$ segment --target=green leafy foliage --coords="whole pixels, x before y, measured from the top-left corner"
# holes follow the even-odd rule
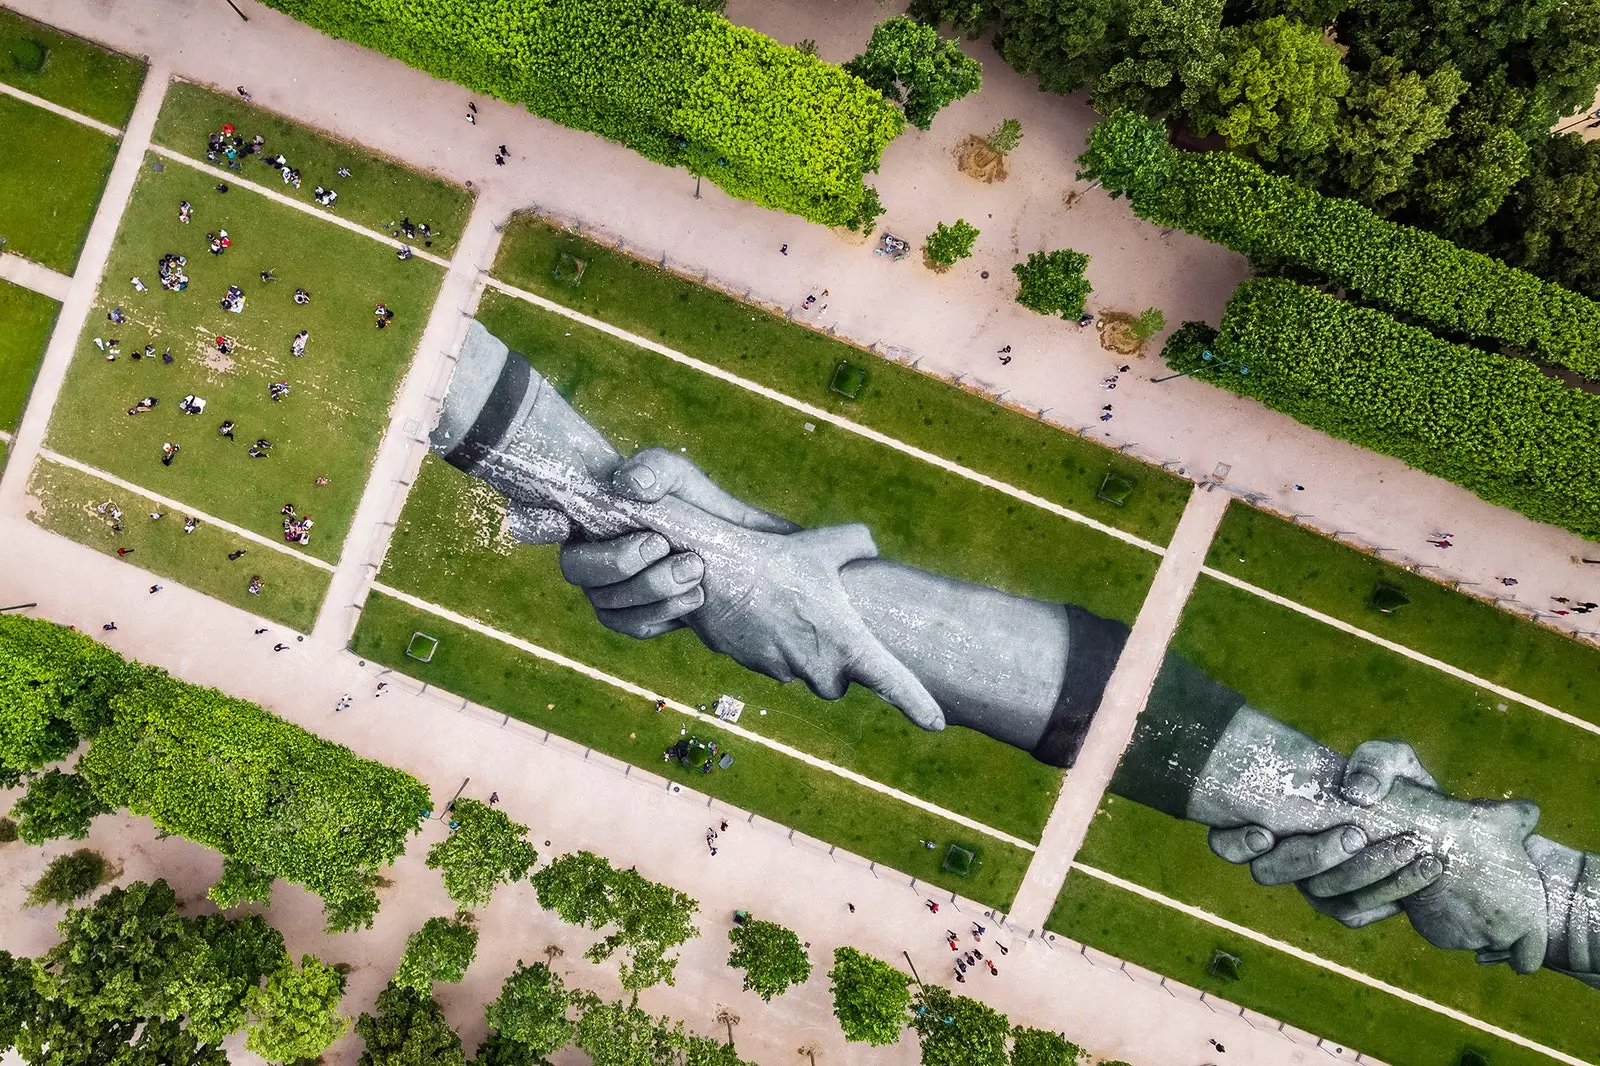
[[[140,1022],[136,1019],[91,1020],[59,998],[43,993],[36,1000],[31,1015],[25,1018],[16,1038],[16,1050],[25,1062],[39,1066],[97,1066],[118,1061],[118,1057],[127,1054],[129,1042],[135,1038]]]
[[[1207,373],[1211,381],[1255,398],[1308,424],[1460,484],[1489,501],[1595,539],[1600,530],[1600,398],[1546,376],[1528,362],[1446,342],[1371,309],[1356,306],[1282,279],[1257,279],[1243,283],[1230,302],[1212,349],[1220,358],[1247,363],[1250,374]],[[1169,343],[1165,356],[1177,370],[1202,366],[1196,343],[1204,340],[1201,331],[1186,326]]]
[[[860,215],[864,173],[875,170],[885,147],[902,130],[902,118],[879,94],[838,68],[679,0],[554,0],[537,4],[487,4],[472,0],[439,0],[422,6],[409,0],[270,0],[271,5],[328,33],[378,49],[434,75],[527,107],[552,121],[608,137],[662,164],[704,166],[703,174],[731,194],[829,225],[841,225]]]
[[[1192,109],[1217,82],[1228,60],[1229,36],[1222,27],[1224,0],[1128,0],[1124,10],[1126,17],[1126,36],[1115,44],[1118,57],[1097,80],[1092,91],[1095,107],[1105,113],[1129,107],[1147,114]]]
[[[510,1039],[492,1030],[479,1045],[473,1061],[473,1066],[547,1066],[547,1061],[526,1045]]]
[[[22,841],[38,846],[52,839],[62,838],[80,840],[85,838],[93,818],[110,810],[95,794],[85,780],[77,774],[67,774],[51,769],[29,781],[26,793],[15,803],[10,812],[19,819],[18,828]]]
[[[1425,78],[1414,71],[1404,71],[1396,59],[1381,56],[1368,70],[1354,73],[1342,111],[1332,133],[1333,158],[1330,177],[1340,193],[1371,206],[1396,195],[1408,184],[1416,168],[1417,159],[1450,132],[1448,118],[1467,86],[1454,67],[1446,64]]]
[[[476,800],[456,799],[452,812],[454,825],[449,836],[430,849],[425,863],[431,869],[442,869],[443,882],[451,899],[462,907],[474,908],[488,905],[496,885],[524,880],[537,860],[536,850],[524,839],[529,827],[511,821],[504,813]]]
[[[1150,307],[1140,312],[1132,324],[1132,332],[1135,338],[1142,342],[1155,335],[1165,328],[1166,322],[1164,313],[1160,308]]]
[[[1085,152],[1078,157],[1077,179],[1099,182],[1113,199],[1126,195],[1133,199],[1136,207],[1141,199],[1157,194],[1167,181],[1176,155],[1168,146],[1165,130],[1162,123],[1144,118],[1130,111],[1119,111],[1096,124],[1091,130]]]
[[[8,951],[0,949],[0,1048],[11,1048],[24,1025],[34,1016],[38,997],[35,987],[35,966],[32,959],[15,957]]]
[[[1069,3],[1001,1],[995,5],[1002,19],[996,43],[1001,56],[1018,74],[1037,77],[1041,91],[1070,94],[1091,85],[1121,58],[1119,25],[1125,11],[1121,0],[1075,0]]]
[[[171,1019],[154,1019],[146,1022],[137,1039],[119,1051],[114,1061],[114,1066],[228,1066],[229,1060],[225,1052],[214,1044],[202,1043],[190,1029]]]
[[[724,1043],[714,1038],[685,1033],[681,1038],[682,1060],[684,1066],[757,1066],[740,1058],[732,1043]]]
[[[931,985],[921,988],[913,1008],[911,1024],[921,1041],[921,1060],[924,1066],[1007,1066],[1007,1044],[1012,1027],[1006,1016],[974,999],[956,995],[941,986]]]
[[[606,859],[585,851],[563,855],[531,878],[541,906],[554,911],[564,921],[594,929],[613,928],[612,932],[585,952],[585,957],[594,962],[604,961],[620,949],[626,951],[620,974],[623,988],[636,991],[663,981],[671,985],[678,957],[667,953],[699,934],[692,920],[699,903],[673,888],[646,880],[633,869],[615,870]]]
[[[344,975],[314,956],[303,955],[298,969],[287,959],[270,975],[265,985],[251,990],[246,1004],[253,1018],[245,1042],[245,1048],[274,1063],[292,1063],[317,1056],[348,1030],[351,1021],[337,1011],[344,988]]]
[[[55,980],[55,996],[91,1023],[169,1014],[176,990],[202,967],[206,946],[177,913],[175,896],[164,879],[111,889],[87,907],[70,910],[58,925],[63,939],[44,956],[44,964]]]
[[[925,261],[933,269],[939,272],[947,270],[959,260],[971,256],[973,245],[980,232],[961,218],[952,224],[937,223],[935,231],[926,238],[923,248]]]
[[[983,71],[979,62],[963,54],[957,42],[941,38],[934,27],[905,16],[896,16],[876,26],[865,51],[844,66],[845,70],[884,94],[887,99],[903,109],[907,121],[921,130],[930,130],[933,117],[947,105],[980,89]]]
[[[908,988],[911,978],[880,960],[849,947],[835,949],[833,967],[828,973],[834,1004],[834,1013],[847,1040],[865,1042],[875,1046],[889,1045],[897,1042],[905,1025],[911,996]]]
[[[989,149],[999,155],[1004,156],[1015,150],[1023,136],[1020,120],[1008,118],[999,123],[987,136],[986,142]]]
[[[575,1025],[567,1016],[571,1007],[587,1005],[590,997],[567,990],[559,976],[542,963],[525,965],[519,960],[517,967],[506,979],[497,998],[484,1006],[486,1022],[502,1040],[527,1049],[537,1059],[552,1054],[569,1044],[574,1037]],[[484,1052],[480,1047],[478,1059],[483,1060]]]
[[[225,855],[222,874],[219,879],[207,892],[207,897],[220,908],[229,909],[248,902],[265,905],[270,904],[272,886],[275,879],[273,875],[254,864]]]
[[[1018,1026],[1012,1030],[1013,1041],[1010,1056],[1010,1066],[1075,1066],[1080,1049],[1056,1032]]]
[[[799,937],[794,931],[775,923],[751,918],[729,930],[729,940],[734,946],[728,960],[730,966],[744,970],[744,989],[757,992],[766,1002],[784,992],[791,985],[804,983],[809,978],[812,966]]]
[[[1306,156],[1319,152],[1328,144],[1349,79],[1337,48],[1324,40],[1320,31],[1281,16],[1242,26],[1226,35],[1224,72],[1214,85],[1198,98],[1190,113],[1197,133],[1221,133],[1232,150],[1246,150],[1265,160]]]
[[[1167,149],[1166,180],[1155,186],[1143,179],[1154,168],[1140,157],[1121,163],[1111,156],[1125,146],[1149,151],[1149,140],[1112,136],[1091,140],[1091,150],[1079,161],[1092,166],[1110,190],[1129,194],[1135,213],[1156,223],[1181,228],[1239,251],[1259,263],[1287,263],[1321,276],[1352,291],[1355,296],[1456,334],[1497,342],[1561,364],[1587,376],[1600,376],[1600,304],[1529,274],[1425,232],[1385,220],[1357,203],[1323,196],[1229,153],[1181,153]],[[1142,121],[1121,116],[1111,121],[1122,131]]]
[[[215,1043],[246,1026],[246,1003],[251,992],[259,986],[262,979],[289,962],[282,935],[261,917],[254,914],[233,920],[220,915],[207,915],[188,920],[189,927],[207,949],[198,969],[174,990],[172,1012],[187,1016],[187,1029],[203,1042]]]
[[[1550,138],[1534,156],[1528,178],[1516,187],[1509,207],[1491,221],[1502,253],[1511,263],[1592,297],[1600,297],[1600,142],[1582,140],[1576,133]]]
[[[63,626],[20,615],[0,615],[0,767],[16,772],[35,770],[66,757],[77,746],[80,736],[92,736],[109,717],[109,698],[127,682],[132,667],[112,651]]]
[[[364,1042],[364,1049],[358,1060],[359,1066],[464,1066],[465,1058],[460,1037],[445,1019],[436,1001],[428,993],[391,983],[377,997],[375,1014],[361,1013],[355,1023],[355,1030]]]
[[[1021,282],[1016,302],[1040,314],[1057,315],[1067,320],[1076,320],[1083,314],[1084,304],[1092,288],[1085,275],[1090,256],[1071,250],[1032,253],[1025,263],[1014,265],[1013,272]]]
[[[0,845],[18,840],[20,834],[16,822],[8,817],[0,817]]]
[[[258,868],[254,876],[276,875],[303,885],[325,898],[331,930],[368,926],[378,903],[372,887],[378,869],[397,858],[431,804],[425,787],[409,775],[357,756],[245,701],[164,677],[152,677],[143,685],[114,697],[114,721],[99,732],[78,768],[104,802],[150,817],[159,827],[220,851],[237,862]]]
[[[479,932],[469,920],[435,917],[427,920],[422,927],[408,937],[405,949],[391,984],[412,991],[423,997],[431,997],[433,983],[439,981],[452,983],[461,981],[476,952]]]
[[[107,865],[101,854],[89,849],[81,849],[59,856],[50,862],[38,880],[28,889],[24,905],[28,907],[72,904],[105,882],[107,875]]]
[[[683,1046],[683,1029],[681,1021],[674,1026],[668,1018],[656,1019],[633,1003],[597,1003],[590,1005],[584,1010],[576,1026],[574,1043],[590,1057],[593,1066],[677,1066]]]

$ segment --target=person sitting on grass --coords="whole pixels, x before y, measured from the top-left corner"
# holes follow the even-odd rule
[[[269,398],[274,401],[281,401],[290,392],[290,387],[286,381],[280,381],[269,384]]]
[[[251,576],[248,586],[248,592],[253,595],[260,595],[261,591],[264,586],[264,583],[260,575],[256,574]]]
[[[162,446],[162,454],[161,461],[163,466],[171,466],[177,455],[180,450],[180,446],[169,442],[164,442]]]
[[[136,405],[127,411],[128,415],[136,415],[146,413],[152,410],[159,402],[157,398],[153,397],[144,397]]]
[[[375,309],[376,323],[376,328],[380,329],[384,329],[394,317],[394,313],[383,303],[379,303]]]
[[[234,431],[236,424],[233,420],[226,420],[219,426],[219,435],[231,441],[234,441]]]
[[[297,358],[303,358],[305,353],[305,349],[309,336],[309,331],[302,330],[297,333],[292,343],[291,348],[292,355]]]
[[[293,298],[294,303],[300,305],[308,305],[311,301],[311,294],[302,288],[298,288],[294,291]]]

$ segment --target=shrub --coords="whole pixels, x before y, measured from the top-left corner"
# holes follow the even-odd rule
[[[1142,311],[1133,321],[1131,328],[1133,334],[1141,343],[1158,333],[1165,328],[1166,321],[1164,313],[1160,308],[1150,307]]]
[[[617,141],[657,162],[675,166],[709,160],[704,176],[736,196],[831,226],[860,217],[864,173],[877,169],[884,148],[903,129],[903,118],[879,93],[840,69],[711,13],[671,0],[547,0],[541,3],[490,3],[480,0],[267,0],[273,6],[327,33],[376,49],[440,77],[530,108],[547,119]]]
[[[434,981],[453,983],[461,981],[476,952],[479,936],[478,931],[469,921],[435,917],[427,920],[422,927],[408,937],[405,949],[391,984],[412,991],[423,997],[431,997]]]
[[[1065,320],[1076,320],[1082,315],[1085,301],[1092,287],[1084,275],[1089,259],[1088,255],[1070,250],[1031,253],[1026,263],[1014,265],[1013,272],[1021,282],[1017,302],[1038,313],[1049,315],[1057,314]]]
[[[973,245],[980,232],[961,218],[953,224],[938,223],[934,232],[927,237],[923,249],[925,259],[930,268],[942,273],[947,270],[959,260],[971,256]]]
[[[34,771],[66,757],[77,746],[80,736],[93,736],[110,716],[109,700],[139,670],[105,647],[65,627],[39,619],[9,614],[0,616],[0,766],[13,771]]]
[[[1080,1049],[1055,1032],[1018,1026],[1012,1030],[1013,1041],[1010,1056],[1010,1066],[1075,1066]]]
[[[1323,196],[1228,152],[1186,153],[1168,148],[1158,126],[1128,112],[1101,121],[1092,132],[1080,175],[1098,178],[1113,195],[1128,194],[1136,214],[1159,225],[1176,227],[1239,251],[1260,266],[1291,264],[1349,289],[1354,296],[1463,338],[1492,341],[1563,365],[1585,376],[1600,378],[1600,303],[1423,231],[1384,220],[1358,203]]]
[[[563,1048],[572,1040],[575,1026],[567,1015],[570,1008],[585,1002],[583,995],[566,989],[561,978],[542,963],[523,965],[519,959],[518,967],[505,979],[499,996],[484,1007],[486,1022],[501,1039],[528,1048],[536,1057],[550,1055]]]
[[[13,805],[10,813],[19,818],[19,833],[23,841],[36,846],[57,838],[80,840],[87,836],[89,825],[95,816],[109,812],[109,808],[96,796],[84,778],[52,769],[30,780],[26,793]]]
[[[19,838],[19,832],[17,824],[14,820],[6,817],[0,817],[0,844],[9,843],[15,841]]]
[[[1546,376],[1526,361],[1447,342],[1372,309],[1353,305],[1279,278],[1244,282],[1230,301],[1221,330],[1209,346],[1221,359],[1247,362],[1249,375],[1202,370],[1209,381],[1253,397],[1318,429],[1384,453],[1463,486],[1487,500],[1594,540],[1600,531],[1600,399]],[[1176,370],[1206,366],[1200,359],[1208,327],[1190,324],[1174,335],[1163,354]]]
[[[986,138],[989,149],[999,155],[1004,156],[1015,150],[1022,138],[1021,121],[1008,118],[995,127]]]
[[[345,986],[344,975],[314,956],[302,955],[300,968],[286,959],[268,977],[265,985],[251,989],[247,1001],[248,1009],[253,1018],[247,1033],[245,1048],[272,1062],[289,1063],[315,1058],[348,1030],[351,1020],[337,1011]]]
[[[106,880],[107,864],[101,855],[91,849],[80,849],[74,852],[57,857],[48,865],[40,878],[28,889],[24,905],[28,907],[71,904],[91,892]]]

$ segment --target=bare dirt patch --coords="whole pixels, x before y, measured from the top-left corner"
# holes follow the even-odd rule
[[[958,168],[962,173],[987,184],[1006,180],[1008,173],[1005,164],[1005,157],[991,149],[985,136],[970,134],[955,149]]]

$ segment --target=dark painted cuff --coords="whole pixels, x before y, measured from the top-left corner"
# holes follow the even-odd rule
[[[1044,733],[1032,753],[1040,762],[1068,769],[1073,765],[1103,696],[1108,681],[1129,634],[1129,627],[1123,623],[1099,617],[1080,607],[1068,605],[1066,609],[1069,622],[1068,654],[1060,696]]]
[[[1211,679],[1179,655],[1169,652],[1154,684],[1147,705],[1138,718],[1133,738],[1109,787],[1113,793],[1178,818],[1185,818],[1195,781],[1225,729],[1245,702],[1243,696]]]

